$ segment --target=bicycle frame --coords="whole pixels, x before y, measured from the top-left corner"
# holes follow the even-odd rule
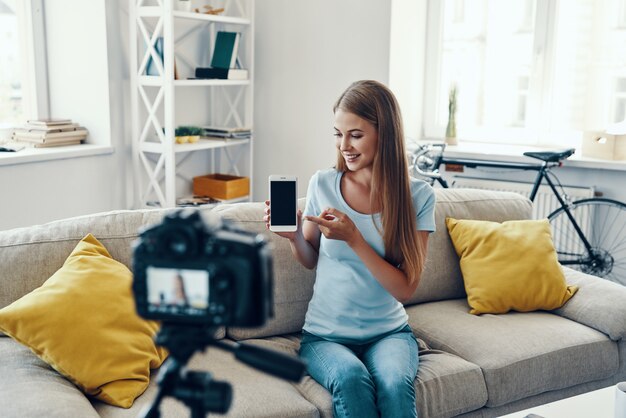
[[[509,162],[503,162],[473,159],[459,158],[450,158],[440,154],[435,162],[433,171],[437,174],[430,177],[439,182],[442,187],[449,188],[447,181],[439,174],[439,167],[443,164],[452,164],[461,165],[470,168],[483,167],[538,171],[529,198],[533,202],[544,179],[554,194],[567,216],[586,249],[587,254],[591,254],[592,247],[582,230],[569,209],[569,203],[565,201],[557,189],[554,183],[547,174],[554,166],[561,166],[561,162],[544,162],[540,164]],[[587,260],[562,260],[561,263],[571,265],[585,263]]]

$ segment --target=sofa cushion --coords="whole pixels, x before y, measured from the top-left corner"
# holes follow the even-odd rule
[[[65,260],[78,241],[89,233],[95,235],[109,251],[113,258],[131,269],[132,243],[136,238],[138,229],[144,225],[159,222],[163,215],[163,210],[143,210],[141,211],[119,211],[76,217],[25,228],[19,228],[0,232],[0,263],[2,270],[0,300],[0,308],[4,307],[38,287],[63,265]]]
[[[458,219],[470,219],[497,222],[520,219],[530,219],[532,212],[532,205],[528,199],[517,193],[469,189],[435,189],[437,202],[435,212],[436,232],[432,233],[429,238],[427,258],[424,270],[421,276],[420,283],[414,295],[406,304],[408,305],[416,303],[449,299],[462,298],[466,296],[459,263],[459,259],[453,246],[446,228],[445,219],[451,217]]]
[[[487,400],[487,391],[480,367],[468,362],[457,356],[442,351],[429,348],[424,342],[419,340],[419,364],[417,377],[414,383],[416,392],[416,404],[419,417],[437,418],[450,417],[479,409],[484,406]],[[333,416],[332,399],[330,393],[308,375],[296,386],[303,396],[318,408],[321,416],[329,418]],[[286,347],[290,344],[278,337],[271,342],[277,347]],[[293,347],[290,351],[295,352],[299,346],[299,339],[292,338]],[[268,343],[264,343],[267,348],[272,347]]]
[[[263,219],[264,203],[239,203],[221,205],[215,208],[211,213],[236,222],[241,228],[263,234],[272,246],[274,277],[274,318],[268,321],[265,326],[257,328],[238,328],[230,327],[226,330],[228,336],[236,340],[291,333],[301,331],[308,304],[312,296],[315,274],[314,270],[308,270],[295,260],[292,254],[288,240],[266,230]],[[302,210],[304,204],[304,199],[300,199],[299,206]]]
[[[0,337],[0,415],[4,418],[21,418],[25,417],[40,418],[97,418],[98,415],[83,393],[79,389],[31,352],[29,349],[7,337]]]
[[[467,302],[463,299],[428,303],[408,307],[409,323],[430,346],[457,355],[482,368],[489,395],[487,406],[493,407],[541,393],[613,376],[619,368],[618,346],[605,335],[593,329],[548,312],[511,313],[498,315],[486,314],[479,316],[469,314]]]
[[[155,346],[153,339],[158,329],[158,323],[140,318],[136,313],[131,290],[132,274],[124,265],[112,259],[107,251],[96,238],[90,234],[78,243],[62,267],[41,286],[0,311],[0,328],[17,341],[27,346],[43,360],[80,387],[85,393],[117,406],[130,407],[135,399],[146,389],[151,369],[158,368],[166,356],[166,351]]]
[[[233,388],[233,396],[231,408],[226,415],[219,415],[229,417],[272,417],[281,418],[296,417],[300,418],[311,417],[318,417],[318,410],[301,395],[293,384],[259,371],[236,360],[232,354],[216,348],[210,348],[203,353],[196,354],[189,362],[189,369],[207,371],[211,373],[214,379],[230,383]],[[153,400],[158,388],[155,377],[146,392],[138,398],[132,408],[126,410],[118,408],[99,402],[94,402],[94,406],[102,418],[134,418],[138,416],[139,412]],[[172,398],[167,398],[162,403],[161,412],[163,417],[180,417],[189,416],[186,407]],[[270,341],[260,340],[251,341],[269,348],[277,348],[285,352],[293,352],[282,344],[274,344]]]
[[[446,223],[451,239],[459,257],[467,298],[472,314],[495,313],[505,313],[511,310],[522,312],[556,309],[564,305],[574,294],[578,288],[574,286],[567,286],[552,240],[551,228],[547,219],[506,221],[501,223],[486,221],[447,219]]]
[[[62,266],[67,256],[73,249],[77,242],[89,233],[95,235],[106,248],[114,259],[120,262],[130,269],[132,262],[132,245],[142,227],[158,223],[169,210],[155,209],[145,210],[123,210],[80,216],[29,227],[0,231],[0,263],[2,270],[0,277],[0,309],[39,287]],[[224,337],[224,329],[220,328],[216,337]],[[203,215],[208,216],[209,211],[203,210]]]

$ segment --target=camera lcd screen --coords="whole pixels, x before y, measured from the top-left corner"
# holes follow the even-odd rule
[[[296,225],[296,181],[270,181],[271,207],[271,224],[277,226],[285,226]]]
[[[165,268],[151,266],[146,269],[148,300],[148,311],[154,313],[193,316],[204,316],[209,305],[209,272],[205,270],[179,269]]]

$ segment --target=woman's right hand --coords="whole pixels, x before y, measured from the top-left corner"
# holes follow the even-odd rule
[[[294,232],[279,232],[271,231],[279,236],[286,238],[292,241],[294,241],[298,235],[302,235],[302,211],[298,208],[297,215],[297,230]],[[270,201],[266,199],[265,204],[264,216],[263,219],[266,225],[266,229],[269,230],[270,226],[271,213],[270,208]]]

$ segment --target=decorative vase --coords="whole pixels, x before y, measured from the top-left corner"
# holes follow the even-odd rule
[[[449,92],[449,111],[447,127],[446,126],[445,140],[444,142],[448,145],[457,145],[458,141],[456,137],[456,123],[455,119],[456,111],[456,107],[457,91],[456,86],[453,85]]]
[[[458,145],[458,141],[456,137],[456,125],[454,115],[452,115],[454,114],[450,115],[448,119],[448,123],[446,129],[445,140],[444,142],[448,145]]]

